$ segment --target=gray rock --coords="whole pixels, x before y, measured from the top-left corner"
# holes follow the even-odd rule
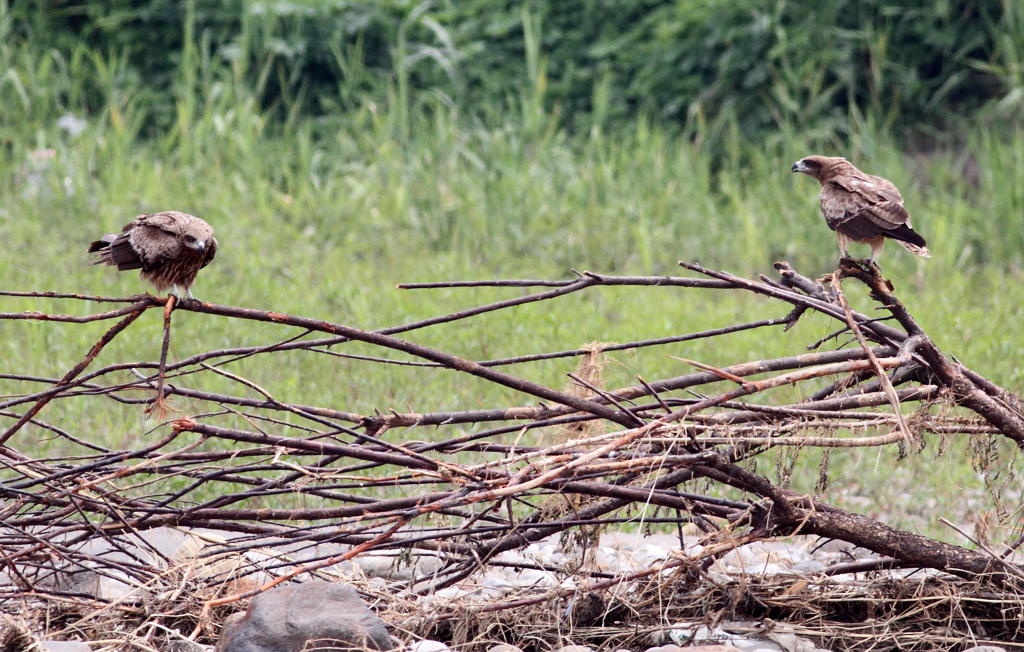
[[[830,652],[830,650],[818,647],[809,639],[797,636],[788,632],[778,631],[776,632],[765,632],[764,636],[780,646],[787,652]]]
[[[503,643],[494,646],[488,649],[487,652],[523,652],[522,648],[512,645]]]
[[[743,652],[798,652],[795,650],[788,650],[781,645],[769,640],[765,640],[754,638],[737,637],[730,640],[729,643],[731,649],[737,649]]]
[[[720,645],[702,645],[682,647],[677,645],[668,645],[650,648],[645,652],[740,652],[738,648],[728,644]]]
[[[348,585],[319,581],[277,587],[255,597],[246,613],[226,625],[217,647],[217,652],[301,652],[308,644],[321,652],[335,652],[353,650],[390,650],[396,646],[384,625],[359,597],[355,590]]]
[[[450,648],[444,643],[437,641],[428,639],[424,639],[411,644],[408,649],[408,652],[449,652]]]
[[[73,641],[41,640],[36,643],[37,649],[41,652],[91,652],[90,647],[84,643]]]
[[[998,646],[982,645],[965,649],[961,652],[1008,652],[1005,648]]]
[[[592,648],[586,646],[576,645],[568,645],[553,651],[554,652],[595,652]]]
[[[443,566],[443,557],[435,553],[427,553],[415,552],[410,557],[405,550],[395,550],[379,551],[378,553],[362,555],[353,559],[353,567],[370,577],[377,577],[389,580],[407,581],[412,580],[418,581],[433,575]]]
[[[204,645],[188,640],[175,640],[163,644],[162,652],[213,652],[213,646]]]
[[[62,591],[85,594],[103,600],[133,603],[142,601],[152,589],[118,568],[114,564],[133,564],[141,562],[159,569],[165,569],[192,554],[201,547],[191,536],[173,528],[161,527],[138,533],[119,535],[106,539],[97,537],[69,546],[77,553],[90,556],[91,560],[70,563],[37,579],[44,586],[52,586]]]

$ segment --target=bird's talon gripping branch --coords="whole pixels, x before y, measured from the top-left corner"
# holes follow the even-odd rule
[[[834,274],[837,274],[839,279],[850,277],[858,278],[869,287],[872,295],[878,297],[894,293],[894,286],[892,282],[881,274],[880,268],[874,261],[866,260],[848,260],[838,268]]]

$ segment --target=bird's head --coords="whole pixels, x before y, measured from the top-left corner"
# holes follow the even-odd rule
[[[804,173],[820,181],[824,181],[825,177],[835,173],[837,170],[845,165],[849,165],[848,161],[842,157],[829,157],[818,155],[812,155],[803,158],[792,164],[791,171]]]
[[[176,230],[176,234],[186,247],[198,251],[203,251],[209,246],[213,239],[213,229],[203,220],[187,214],[182,214],[175,222]]]

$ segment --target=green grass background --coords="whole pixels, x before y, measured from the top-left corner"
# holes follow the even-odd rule
[[[519,293],[512,289],[397,291],[398,282],[504,277],[565,278],[572,269],[629,274],[679,274],[678,259],[747,275],[772,274],[772,262],[786,259],[808,276],[830,271],[838,255],[835,240],[817,212],[817,184],[789,171],[791,162],[811,152],[845,155],[866,170],[896,181],[934,256],[926,262],[890,245],[881,262],[907,306],[943,349],[1003,386],[1022,392],[1022,265],[1024,261],[1024,128],[1013,122],[977,126],[964,121],[955,137],[936,147],[907,149],[899,134],[864,121],[840,141],[781,126],[773,138],[754,142],[736,132],[708,145],[641,117],[618,129],[569,132],[529,88],[496,125],[469,119],[442,100],[411,102],[399,83],[387,103],[365,102],[339,123],[268,114],[246,84],[244,71],[218,66],[186,42],[168,129],[143,137],[149,114],[120,79],[125,65],[117,56],[85,49],[66,56],[0,44],[5,117],[0,123],[0,279],[4,288],[130,296],[144,288],[137,276],[89,266],[86,246],[96,235],[116,230],[137,213],[172,208],[200,215],[214,226],[222,247],[193,289],[203,300],[312,316],[371,329],[428,317]],[[475,359],[672,335],[786,314],[785,306],[737,293],[660,288],[602,288],[414,333],[415,341]],[[963,543],[936,523],[939,516],[970,523],[989,510],[1002,525],[995,538],[1010,538],[1021,523],[1021,491],[1014,474],[1020,452],[976,438],[932,436],[924,450],[901,457],[895,449],[832,451],[830,500],[906,527]],[[229,368],[260,384],[279,399],[355,411],[468,409],[529,403],[529,398],[449,371],[382,366],[298,352],[245,360]],[[605,384],[612,387],[688,372],[673,355],[718,365],[798,353],[836,325],[812,316],[788,333],[775,329],[609,356]],[[0,372],[58,377],[77,361],[107,326],[0,321]],[[152,428],[140,409],[93,397],[56,401],[41,416],[84,437],[127,448]],[[285,328],[181,312],[176,315],[172,358],[211,349],[273,342],[290,334]],[[95,364],[158,358],[161,323],[153,310],[105,350]],[[810,492],[816,484],[821,454],[807,451],[758,462],[758,470]],[[510,372],[560,388],[576,362],[563,360],[508,367]],[[39,310],[84,313],[104,306],[3,297],[0,311]],[[74,94],[84,78],[107,91],[102,106],[79,114]],[[28,427],[13,443],[29,453],[51,450],[44,432]],[[223,378],[205,377],[188,383],[219,391],[252,394]],[[87,127],[74,137],[55,120],[68,111],[86,119]],[[854,308],[873,310],[863,291],[852,289]],[[24,391],[24,386],[0,380],[0,394]],[[345,352],[381,354],[353,343]]]

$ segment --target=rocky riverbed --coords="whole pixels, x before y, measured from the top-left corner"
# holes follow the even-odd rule
[[[814,628],[771,618],[731,618],[715,613],[676,609],[681,600],[709,600],[714,591],[738,595],[737,586],[770,583],[782,597],[811,600],[826,571],[872,563],[872,554],[848,544],[807,537],[757,542],[706,558],[687,593],[679,593],[680,570],[692,567],[680,562],[701,557],[708,547],[694,532],[677,535],[624,531],[605,531],[595,543],[585,548],[553,538],[502,554],[451,586],[433,589],[446,563],[439,553],[410,553],[406,550],[368,552],[320,571],[318,579],[283,584],[255,596],[247,610],[230,616],[223,629],[206,627],[205,635],[189,636],[178,630],[166,638],[177,652],[213,650],[214,645],[197,643],[216,631],[217,649],[223,652],[278,652],[303,649],[332,650],[349,649],[328,641],[351,641],[366,649],[402,649],[408,652],[443,652],[448,649],[511,652],[521,648],[567,652],[626,649],[636,652],[673,652],[679,648],[760,652],[820,652],[857,646],[818,647]],[[222,533],[162,528],[146,531],[144,544],[134,537],[76,543],[96,560],[95,567],[64,568],[37,578],[39,585],[60,595],[80,596],[82,601],[137,613],[158,604],[167,611],[175,598],[167,587],[135,582],[129,568],[132,563],[163,565],[166,576],[196,580],[236,577],[234,588],[254,588],[275,578],[274,565],[303,563],[344,553],[348,547],[328,544],[302,546],[282,540],[280,548],[259,548],[230,553],[224,551],[242,539],[225,539]],[[87,627],[60,627],[60,619],[31,623],[32,605],[51,610],[42,591],[33,598],[4,600],[4,624],[26,641],[50,652],[119,649],[110,639],[68,636],[91,631]],[[432,615],[457,613],[470,621],[498,612],[539,619],[529,641],[464,636],[430,637]],[[630,614],[625,609],[639,594],[635,585],[614,579],[626,575],[667,591],[661,611]],[[873,581],[924,583],[943,580],[941,574],[907,569],[871,572]],[[949,649],[994,652],[1021,646],[1008,640],[1008,648],[976,646],[1003,642],[980,633],[974,641],[966,639]],[[613,635],[602,644],[598,624],[609,632],[635,628],[628,647],[615,647]],[[17,593],[18,579],[7,576],[3,588],[11,597]],[[494,606],[518,600],[524,606],[503,611]],[[844,575],[851,583],[863,582],[864,572]],[[495,629],[507,636],[519,630],[510,625]]]

